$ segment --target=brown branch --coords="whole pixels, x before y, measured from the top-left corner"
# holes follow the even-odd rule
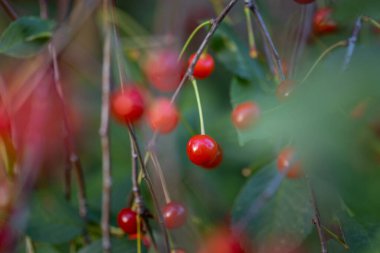
[[[163,216],[160,207],[159,203],[158,198],[154,190],[153,183],[144,163],[141,150],[138,144],[136,135],[135,134],[133,127],[131,124],[127,124],[129,133],[135,149],[141,169],[144,174],[144,181],[146,182],[149,192],[152,197],[153,202],[160,227],[161,231],[163,232],[164,240],[164,248],[165,246],[164,252],[169,253],[170,253],[170,246],[168,236],[168,232],[165,226]]]
[[[66,108],[67,108],[64,95],[63,93],[58,62],[55,48],[50,42],[48,46],[49,53],[51,57],[53,69],[54,81],[54,87],[57,94],[59,103],[63,118],[63,126],[65,133],[66,166],[65,171],[65,195],[66,199],[70,199],[71,195],[71,169],[74,169],[76,173],[78,187],[78,191],[79,213],[82,219],[87,223],[87,204],[86,189],[84,175],[83,170],[80,159],[75,150],[74,144],[74,140],[72,130],[69,121],[69,117]],[[48,5],[46,0],[40,0],[40,12],[42,18],[47,19],[49,14],[48,13]],[[86,230],[84,233],[84,237],[86,244],[89,240]]]
[[[269,47],[271,50],[277,66],[278,72],[280,76],[281,80],[285,80],[285,76],[283,72],[282,67],[281,59],[277,50],[274,44],[266,25],[262,17],[260,12],[257,7],[255,0],[245,0],[245,4],[252,12],[257,21],[260,28],[265,39],[269,45]]]
[[[326,237],[324,233],[323,225],[321,223],[321,219],[319,210],[318,206],[315,192],[311,181],[308,175],[304,175],[310,192],[310,198],[314,213],[313,223],[315,224],[318,234],[320,242],[321,248],[321,253],[326,253],[328,252],[327,247],[327,242]]]
[[[18,16],[16,12],[9,2],[6,0],[1,0],[0,3],[0,4],[9,17],[13,20],[15,20],[19,17]]]
[[[110,155],[109,124],[109,116],[110,112],[109,105],[110,101],[111,71],[111,27],[108,18],[109,8],[110,8],[108,0],[103,0],[103,18],[104,34],[103,57],[102,82],[102,94],[101,117],[101,124],[99,134],[101,139],[102,153],[103,188],[102,193],[102,215],[101,219],[102,235],[102,241],[103,251],[106,253],[111,253],[110,228],[110,213],[111,191],[112,184],[111,167]]]

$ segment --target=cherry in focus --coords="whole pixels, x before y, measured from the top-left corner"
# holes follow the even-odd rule
[[[221,163],[223,156],[222,150],[219,145],[211,136],[199,134],[194,136],[188,141],[187,146],[187,154],[190,161],[194,164],[207,169],[211,169],[217,167]]]
[[[214,70],[215,66],[215,63],[213,58],[210,54],[204,53],[206,54],[202,54],[196,63],[194,68],[193,75],[195,78],[200,79],[204,79],[210,76]],[[190,56],[188,64],[190,65],[195,57],[195,54],[194,54]]]

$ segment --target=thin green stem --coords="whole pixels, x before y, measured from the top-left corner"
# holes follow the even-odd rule
[[[380,29],[380,23],[378,22],[374,19],[368,16],[363,16],[362,19],[364,22],[368,22],[375,27],[379,29]]]
[[[182,49],[178,58],[178,62],[181,59],[185,51],[190,43],[194,37],[198,32],[199,30],[208,25],[212,24],[213,21],[212,20],[209,20],[205,21],[196,27],[187,40],[184,45]]]
[[[190,78],[193,86],[197,102],[198,108],[198,110],[200,121],[201,134],[203,135],[205,134],[205,130],[204,123],[203,112],[200,97],[196,80],[194,80],[196,79],[192,77]]]
[[[142,252],[141,245],[141,219],[140,214],[137,214],[136,221],[137,219],[137,253],[141,253]]]
[[[329,229],[323,225],[322,226],[323,230],[330,236],[334,238],[334,240],[335,240],[341,244],[342,244],[342,245],[347,251],[350,248],[344,240],[343,240],[337,235]]]
[[[304,83],[309,77],[318,65],[330,52],[339,47],[345,47],[347,46],[347,42],[345,39],[334,44],[325,50],[318,58],[307,73],[300,83]]]
[[[257,56],[256,47],[255,43],[253,30],[252,23],[251,15],[250,10],[246,5],[244,8],[245,18],[246,16],[246,21],[248,36],[248,40],[250,51],[250,55],[252,58],[256,58]]]

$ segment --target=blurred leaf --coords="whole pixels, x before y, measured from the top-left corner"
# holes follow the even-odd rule
[[[20,58],[33,56],[34,54],[38,53],[51,37],[56,22],[49,20],[44,20],[37,17],[21,17],[15,21],[10,24],[7,28],[2,34],[0,38],[0,53],[15,57],[20,57]]]
[[[310,233],[313,227],[312,220],[313,210],[310,204],[309,193],[306,184],[303,180],[290,180],[285,178],[274,196],[267,201],[256,217],[247,224],[247,231],[254,241],[254,245],[258,245],[261,252],[267,252],[268,243],[275,239],[277,246],[270,245],[271,249],[278,252],[287,253],[278,249],[286,247],[289,252],[299,246],[302,242]],[[263,168],[255,174],[251,178],[242,189],[233,208],[233,219],[234,223],[239,222],[240,219],[246,215],[251,206],[267,187],[269,183],[278,173],[275,163],[271,164]]]
[[[84,224],[82,220],[78,215],[78,211],[69,205],[59,194],[55,194],[44,192],[39,192],[33,196],[31,204],[30,217],[26,232],[27,235],[31,237],[32,240],[41,242],[54,243],[61,243],[70,241],[81,234],[84,228]]]
[[[279,110],[279,113],[276,113],[276,109],[281,109],[278,107],[278,103],[274,95],[270,95],[263,93],[258,82],[245,80],[237,77],[232,78],[230,94],[232,106],[234,107],[240,103],[247,101],[254,101],[259,107],[261,111],[261,116],[258,122],[253,126],[249,129],[242,130],[238,130],[238,135],[239,143],[242,145],[251,140],[256,139],[264,139],[274,135],[276,133],[274,131],[279,128],[275,121],[282,120],[279,117],[283,116],[281,110]],[[271,113],[267,113],[266,111],[271,111]],[[270,110],[274,109],[273,111]]]
[[[112,248],[112,252],[115,253],[133,253],[137,252],[136,248],[136,241],[134,240],[132,241],[125,238],[121,239],[112,238],[111,240]],[[81,249],[78,253],[101,253],[103,252],[102,245],[102,240],[98,240],[85,247]],[[143,252],[146,252],[145,248],[146,247],[142,246],[143,250]]]
[[[212,40],[210,45],[212,49],[216,52],[216,56],[219,61],[223,64],[225,68],[241,78],[245,79],[254,80],[261,80],[265,78],[264,73],[261,67],[256,60],[252,59],[249,55],[249,51],[245,43],[242,42],[238,37],[232,30],[231,28],[226,25],[221,25],[216,32]]]

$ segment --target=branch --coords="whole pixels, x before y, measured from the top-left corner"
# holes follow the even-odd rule
[[[16,12],[7,0],[1,0],[0,3],[0,4],[9,17],[13,20],[15,20],[19,17],[18,16]]]
[[[258,9],[255,1],[253,0],[245,0],[245,4],[252,12],[257,21],[260,28],[265,39],[268,43],[271,50],[277,66],[278,72],[280,76],[281,80],[285,80],[285,76],[283,72],[282,67],[281,59],[277,50],[273,42],[269,32],[265,23]]]
[[[74,146],[74,140],[72,130],[70,125],[69,120],[68,114],[66,108],[67,108],[63,92],[62,87],[59,68],[56,51],[55,47],[49,42],[48,48],[50,56],[52,61],[54,80],[54,87],[59,99],[60,107],[63,117],[63,126],[65,134],[66,165],[65,172],[65,195],[66,199],[70,199],[71,195],[71,167],[75,170],[77,178],[78,190],[79,213],[82,219],[87,223],[87,202],[85,182],[83,170],[79,157],[76,152]],[[48,17],[48,5],[46,0],[40,0],[40,12],[42,18],[47,19]],[[85,230],[84,235],[84,239],[86,243],[90,241]]]
[[[102,81],[102,94],[101,117],[101,125],[99,130],[99,134],[101,139],[102,153],[103,188],[102,193],[102,215],[101,219],[102,235],[102,241],[103,251],[106,253],[111,253],[110,228],[110,213],[111,191],[112,184],[110,155],[109,136],[109,116],[110,112],[109,105],[110,101],[111,63],[111,32],[112,32],[108,17],[109,9],[109,1],[103,0],[103,16],[104,36],[105,37],[103,49],[103,58]]]
[[[328,252],[327,247],[327,242],[323,229],[321,222],[320,214],[316,198],[316,195],[310,179],[308,175],[304,175],[307,182],[309,189],[310,193],[310,197],[311,203],[313,207],[314,213],[313,223],[315,224],[318,234],[320,242],[321,248],[321,253],[326,253]]]
[[[359,16],[356,20],[354,29],[351,36],[348,40],[348,46],[346,54],[342,68],[342,72],[343,71],[347,70],[349,64],[352,58],[353,53],[355,48],[358,37],[361,30],[363,21],[363,17],[361,16]]]
[[[144,175],[144,179],[146,183],[151,196],[152,196],[153,202],[158,220],[158,222],[163,233],[164,239],[164,244],[165,248],[163,252],[170,253],[170,246],[168,236],[168,232],[165,226],[163,216],[160,207],[159,203],[158,198],[154,190],[153,183],[144,163],[141,150],[138,144],[136,136],[132,125],[128,123],[128,125],[127,123],[129,133],[134,146],[135,152],[136,152],[141,169]]]

